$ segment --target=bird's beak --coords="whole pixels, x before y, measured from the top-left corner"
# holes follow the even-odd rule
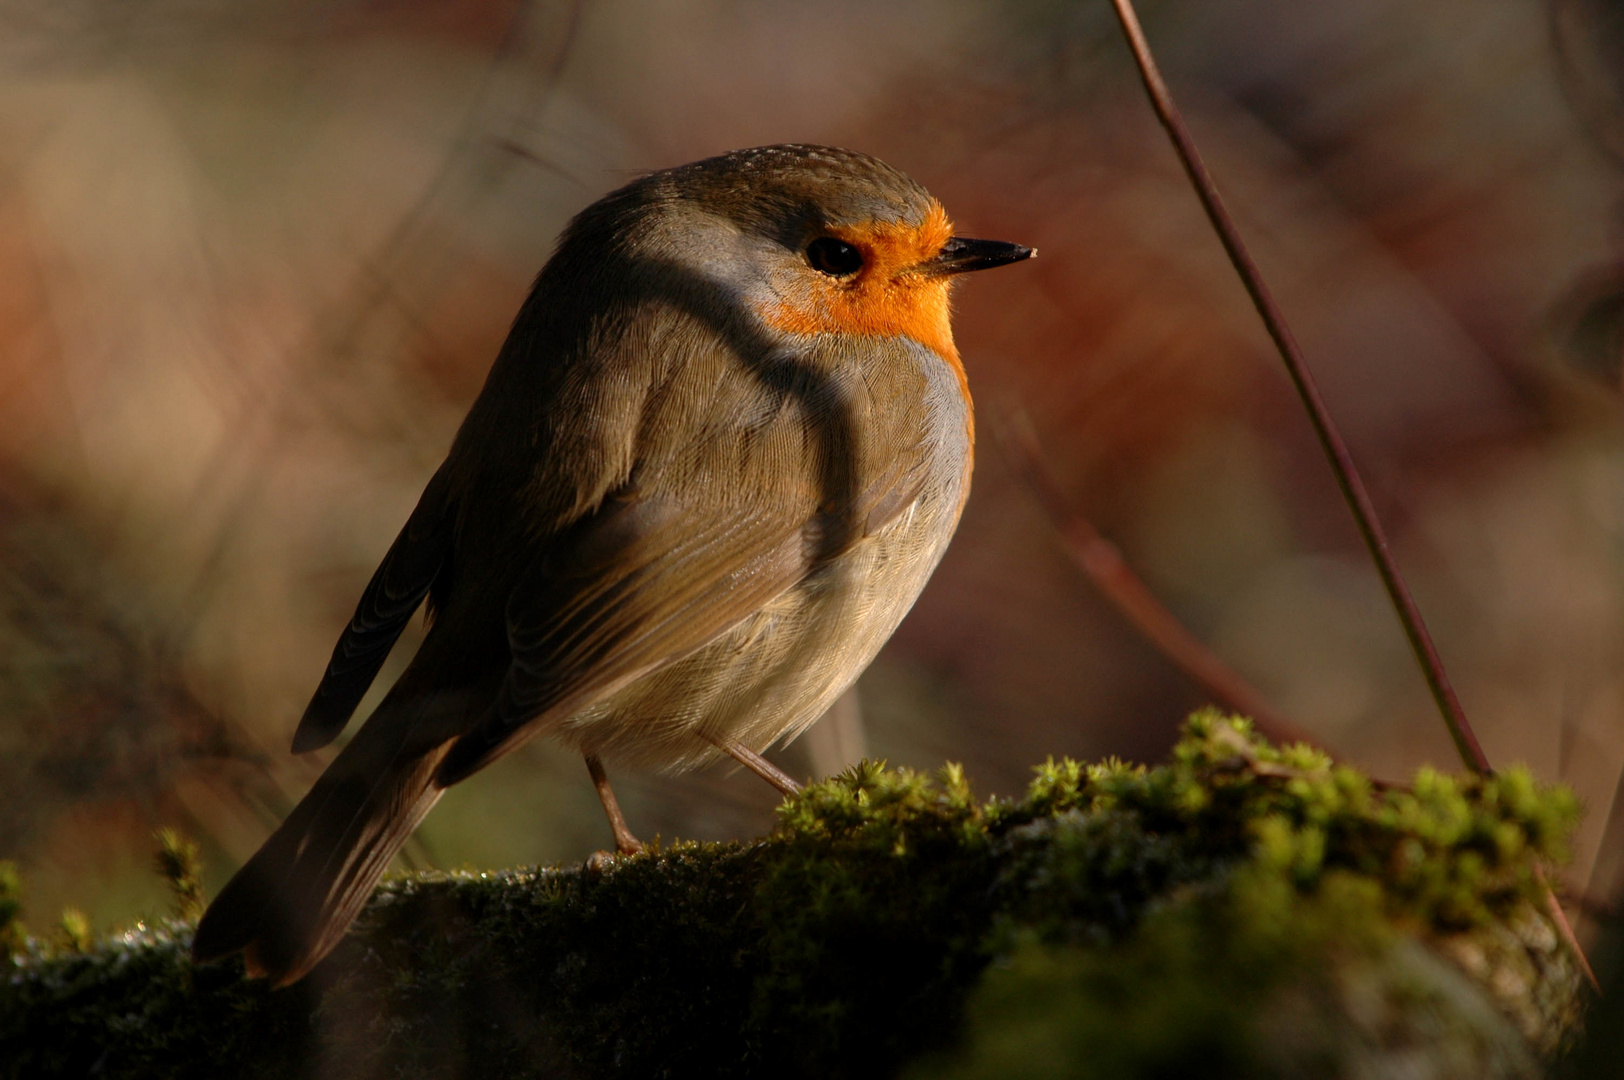
[[[1036,254],[1035,249],[1011,243],[954,236],[948,240],[937,255],[923,264],[921,268],[925,273],[934,276],[952,275],[991,268],[1024,260]]]

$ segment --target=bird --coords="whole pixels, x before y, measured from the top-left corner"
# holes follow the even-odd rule
[[[622,854],[640,850],[616,802],[602,762],[678,771],[733,757],[787,793],[799,787],[760,753],[806,729],[856,680],[911,607],[950,543],[970,488],[974,441],[973,403],[950,327],[950,293],[960,275],[1030,258],[1029,246],[957,236],[943,205],[914,180],[874,157],[835,147],[787,144],[740,150],[639,176],[574,216],[537,277],[444,459],[367,585],[294,734],[294,753],[319,750],[342,733],[408,621],[423,607],[429,626],[411,663],[282,824],[219,892],[196,926],[191,955],[200,964],[243,952],[247,974],[283,987],[304,978],[342,939],[395,854],[445,790],[538,736],[554,738],[582,753]]]

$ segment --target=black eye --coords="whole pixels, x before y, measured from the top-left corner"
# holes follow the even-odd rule
[[[809,244],[806,250],[808,262],[816,271],[833,276],[848,276],[862,269],[864,262],[862,253],[854,246],[832,237],[820,237]]]

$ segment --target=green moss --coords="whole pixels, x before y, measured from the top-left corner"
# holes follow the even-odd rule
[[[0,963],[9,960],[12,955],[24,948],[27,938],[26,931],[19,917],[22,909],[22,882],[16,863],[9,860],[0,860]]]
[[[965,989],[974,982],[988,959],[985,936],[993,911],[991,890],[997,871],[993,837],[960,769],[950,764],[935,778],[864,763],[784,804],[762,876],[752,898],[764,967],[753,983],[749,1029],[780,1068],[799,1072],[809,1060],[822,1062],[821,1075],[856,1075],[883,1071],[919,1048],[952,1037]]]
[[[201,878],[201,866],[197,844],[170,827],[162,827],[153,835],[156,845],[154,860],[157,873],[168,882],[174,895],[173,912],[179,920],[195,923],[201,916],[206,905]]]
[[[1519,1075],[1572,1028],[1575,980],[1536,911],[1535,860],[1558,858],[1577,812],[1571,796],[1514,772],[1483,782],[1422,773],[1410,790],[1384,788],[1308,749],[1268,747],[1242,723],[1208,712],[1196,715],[1167,765],[1045,763],[1024,800],[978,803],[957,766],[932,776],[865,763],[785,801],[776,831],[756,844],[675,844],[600,867],[418,876],[386,882],[342,947],[307,982],[281,993],[242,979],[237,961],[193,970],[185,958],[187,924],[168,920],[72,951],[27,942],[0,993],[0,1058],[32,1076],[102,1069],[127,1076],[454,1075],[479,1071],[505,1076],[892,1076],[905,1067],[964,1075],[1184,1075],[1344,1074],[1346,1062],[1377,1061],[1395,1045],[1494,1075]],[[185,882],[187,861],[171,852],[165,876]],[[1526,993],[1490,994],[1521,979]]]

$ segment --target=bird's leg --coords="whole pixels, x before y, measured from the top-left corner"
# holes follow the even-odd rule
[[[584,758],[598,795],[601,801],[613,833],[617,849],[621,855],[635,854],[643,850],[643,845],[631,833],[608,781],[600,759],[595,755],[588,754]]]
[[[736,740],[727,740],[705,735],[707,740],[728,754],[786,795],[794,795],[802,791],[802,786],[763,757]]]

